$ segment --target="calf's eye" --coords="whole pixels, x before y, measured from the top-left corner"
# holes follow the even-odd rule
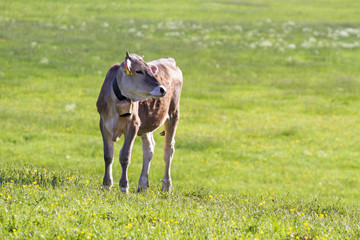
[[[143,74],[143,72],[141,71],[136,71],[137,74]]]

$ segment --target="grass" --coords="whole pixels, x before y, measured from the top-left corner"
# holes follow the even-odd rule
[[[111,191],[101,189],[99,181],[85,178],[77,174],[65,172],[58,172],[46,169],[22,168],[13,165],[2,169],[0,175],[3,186],[0,200],[5,208],[1,208],[1,219],[3,226],[0,232],[2,236],[23,239],[27,238],[68,239],[104,238],[108,239],[121,238],[153,238],[185,239],[202,238],[206,239],[221,238],[225,239],[238,238],[314,239],[322,237],[331,238],[353,238],[360,235],[358,227],[359,215],[359,208],[355,205],[344,205],[343,201],[329,202],[307,196],[302,199],[295,199],[288,195],[279,196],[272,193],[261,193],[254,195],[249,195],[245,193],[227,193],[221,194],[208,189],[193,186],[189,188],[181,188],[170,195],[153,187],[146,192],[137,194],[133,192],[128,195],[121,194],[118,188]]]
[[[358,1],[277,1],[273,0],[245,1],[191,1],[115,3],[104,1],[5,1],[0,2],[0,182],[1,186],[0,207],[0,236],[6,239],[17,238],[46,239],[59,237],[67,239],[98,238],[167,238],[171,239],[208,238],[317,239],[353,239],[360,237],[359,218],[360,181],[359,168],[360,150],[358,144],[360,97],[360,19],[356,10],[360,7]],[[159,192],[163,174],[162,147],[163,137],[155,135],[157,144],[150,172],[150,191],[139,194],[134,193],[142,165],[141,141],[136,140],[129,169],[130,195],[121,195],[116,186],[110,193],[101,189],[103,170],[102,144],[95,104],[105,74],[113,63],[122,61],[126,51],[145,55],[145,61],[168,56],[174,57],[185,75],[181,103],[181,119],[176,138],[176,152],[172,167],[173,193],[169,195]],[[114,182],[120,179],[120,166],[114,163]],[[117,153],[122,144],[115,144]]]

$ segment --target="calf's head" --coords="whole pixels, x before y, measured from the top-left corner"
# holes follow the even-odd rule
[[[160,98],[165,96],[166,92],[166,88],[156,79],[155,75],[157,74],[158,70],[157,66],[148,64],[143,61],[142,57],[141,57],[134,53],[130,54],[127,51],[124,63],[119,67],[123,73],[120,83],[120,88],[123,95],[134,101],[144,100],[150,98]]]

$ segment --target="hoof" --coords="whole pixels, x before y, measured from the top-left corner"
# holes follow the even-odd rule
[[[163,180],[162,187],[162,191],[164,191],[171,192],[172,186],[171,180]]]
[[[127,179],[123,180],[125,179],[120,179],[119,186],[122,193],[126,194],[128,193],[129,185],[128,181]]]
[[[137,192],[145,192],[147,190],[148,186],[144,185],[146,186],[141,186],[139,185],[137,189]]]
[[[138,192],[145,192],[147,190],[148,186],[149,185],[141,186],[139,184],[137,191]]]
[[[103,182],[103,186],[105,189],[109,189],[110,191],[111,187],[112,189],[113,183],[112,179],[106,179],[104,178]]]
[[[103,190],[107,190],[110,191],[112,187],[113,186],[109,186],[103,185],[102,188]]]
[[[142,187],[138,186],[137,191],[138,192],[144,192],[148,189],[146,187]]]
[[[121,192],[125,194],[128,194],[128,187],[120,187]]]
[[[143,191],[147,191],[146,190],[149,186],[148,178],[146,177],[140,177],[137,191],[139,192]]]

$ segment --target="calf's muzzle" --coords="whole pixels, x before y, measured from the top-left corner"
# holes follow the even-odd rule
[[[150,92],[150,93],[152,97],[159,97],[157,98],[164,97],[166,95],[166,91],[167,91],[165,87],[161,85],[156,87]]]

